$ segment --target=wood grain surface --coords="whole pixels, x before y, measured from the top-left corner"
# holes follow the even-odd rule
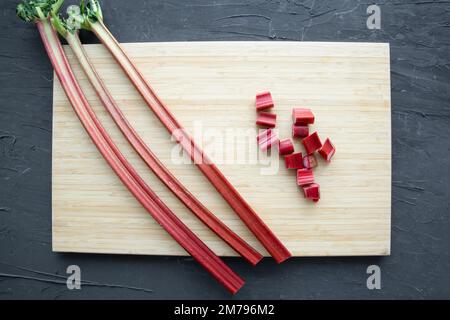
[[[162,99],[185,127],[200,141],[228,179],[292,252],[296,256],[388,255],[390,251],[391,195],[391,126],[389,44],[358,43],[257,42],[178,42],[174,43],[124,43],[124,48]],[[118,253],[164,255],[186,255],[185,251],[152,219],[122,184],[99,154],[82,127],[55,77],[53,104],[53,168],[52,197],[53,251],[63,252]],[[86,45],[87,51],[105,82],[127,117],[154,152],[179,180],[213,212],[235,231],[262,252],[266,253],[227,204],[193,164],[187,163],[187,157],[181,159],[176,145],[107,51],[100,45]],[[257,152],[254,95],[269,89],[275,99],[279,137],[290,137],[291,109],[298,106],[310,107],[316,115],[316,122],[312,127],[323,139],[330,137],[338,150],[330,165],[320,161],[315,171],[316,179],[321,186],[321,201],[316,204],[305,200],[295,181],[295,172],[284,169],[284,162],[275,155],[265,155]],[[65,48],[80,84],[99,117],[115,141],[149,184],[174,212],[218,254],[227,256],[236,254],[192,215],[174,195],[153,175],[128,144],[101,105],[69,48]],[[303,151],[300,142],[295,141],[296,150]]]

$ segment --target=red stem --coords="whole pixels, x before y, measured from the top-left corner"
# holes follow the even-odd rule
[[[259,253],[229,228],[211,212],[173,176],[170,172],[159,160],[133,128],[127,120],[101,79],[87,55],[77,35],[69,32],[65,38],[68,42],[97,93],[102,103],[114,120],[123,134],[136,151],[147,165],[170,190],[205,224],[243,257],[253,265],[255,265],[262,259],[262,255]],[[91,114],[92,117],[96,116]]]
[[[102,155],[120,179],[136,198],[162,227],[195,259],[202,265],[221,283],[234,295],[244,284],[243,280],[237,275],[218,257],[185,225],[173,213],[142,180],[134,169],[126,160],[114,144],[96,117],[92,117],[89,111],[91,108],[76,80],[54,29],[49,20],[38,20],[36,23],[46,50],[56,73],[67,96],[73,108],[87,132]]]
[[[279,263],[291,257],[291,253],[287,249],[236,190],[230,183],[217,167],[207,156],[183,128],[164,104],[158,97],[143,76],[131,61],[120,45],[101,21],[91,23],[92,30],[110,51],[125,72],[148,105],[167,129],[177,140],[202,172],[229,204],[272,256]]]

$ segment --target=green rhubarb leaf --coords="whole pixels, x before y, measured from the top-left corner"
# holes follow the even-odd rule
[[[65,0],[23,0],[16,8],[16,12],[19,17],[26,22],[30,22],[34,21],[38,19],[40,20],[48,18],[53,12],[57,12],[60,8],[64,1]]]
[[[80,5],[81,12],[85,17],[88,23],[92,22],[96,22],[100,20],[103,20],[103,16],[99,1],[97,0],[81,0]]]
[[[87,22],[87,18],[82,12],[80,6],[75,5],[71,5],[66,9],[67,16],[66,18],[62,17],[61,14],[54,10],[51,15],[52,17],[52,22],[56,30],[64,37],[66,37],[67,32],[74,33],[81,29],[89,29],[89,26]]]

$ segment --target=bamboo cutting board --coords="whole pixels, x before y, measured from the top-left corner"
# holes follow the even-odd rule
[[[280,42],[190,42],[186,43],[152,43],[124,44],[124,48],[169,108],[216,162],[228,179],[292,252],[296,256],[384,255],[390,254],[391,180],[391,134],[389,44]],[[118,253],[164,255],[182,255],[187,254],[145,211],[121,183],[93,145],[74,113],[55,76],[53,111],[53,251],[64,252]],[[87,45],[86,49],[108,87],[129,120],[160,159],[182,183],[214,213],[240,235],[262,252],[266,253],[227,204],[194,165],[186,163],[170,136],[143,101],[108,52],[100,45]],[[254,95],[267,89],[272,92],[280,137],[291,137],[291,109],[302,105],[311,108],[317,119],[311,130],[317,130],[323,141],[330,136],[338,151],[330,165],[321,161],[315,171],[316,180],[321,186],[321,201],[316,204],[305,200],[295,181],[295,172],[286,170],[277,156],[257,153],[256,139]],[[113,138],[149,184],[174,212],[218,254],[227,256],[236,254],[193,216],[151,172],[128,145],[102,107],[70,50],[65,48],[80,84],[101,120]],[[303,150],[297,140],[295,147],[299,151]]]

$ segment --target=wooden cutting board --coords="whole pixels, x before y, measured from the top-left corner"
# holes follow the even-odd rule
[[[142,43],[124,44],[124,48],[177,118],[205,147],[228,179],[292,252],[296,256],[387,255],[390,251],[391,190],[391,133],[389,44],[363,43],[254,42],[179,42],[175,43]],[[118,253],[162,255],[185,255],[185,251],[158,226],[121,183],[93,145],[77,119],[55,77],[53,103],[53,251],[64,252]],[[108,87],[131,123],[161,160],[206,206],[235,231],[258,249],[267,254],[226,203],[193,164],[184,163],[170,136],[146,105],[107,51],[100,45],[87,45],[86,49]],[[317,130],[323,140],[329,136],[337,147],[337,153],[330,165],[321,161],[315,172],[317,182],[321,185],[321,201],[316,204],[305,200],[296,184],[295,173],[285,169],[277,156],[265,156],[258,153],[255,140],[255,93],[270,89],[275,100],[278,128],[280,137],[291,137],[291,109],[302,105],[311,108],[317,119],[311,130]],[[113,138],[149,184],[174,212],[218,254],[227,256],[236,254],[195,218],[147,168],[128,145],[103,109],[70,50],[65,48],[76,75],[91,104]],[[297,140],[295,149],[303,150]]]

